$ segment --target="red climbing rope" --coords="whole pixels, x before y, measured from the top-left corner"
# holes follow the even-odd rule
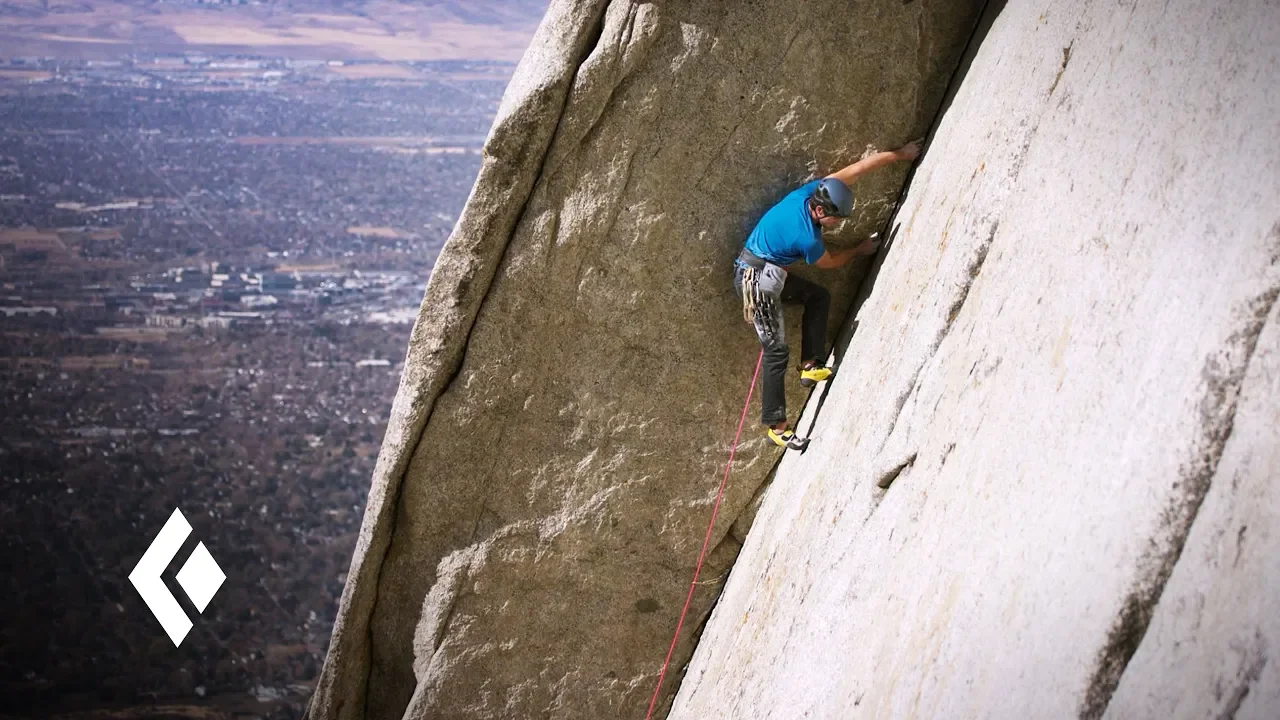
[[[724,491],[753,393],[762,364],[763,349],[758,357],[744,407],[739,422],[729,457],[719,489],[687,596],[665,659],[645,719],[650,720],[657,702],[665,675],[678,640],[679,635],[689,607],[705,557]]]

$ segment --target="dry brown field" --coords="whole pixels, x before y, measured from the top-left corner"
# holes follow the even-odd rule
[[[29,250],[38,250],[64,252],[68,248],[56,231],[27,228],[0,228],[0,245],[13,245],[18,251]]]
[[[54,77],[53,72],[30,70],[0,69],[0,79],[34,82],[47,81]]]
[[[411,234],[404,231],[389,227],[353,226],[346,228],[347,233],[360,236],[381,238],[388,239],[401,239],[411,237]]]
[[[326,263],[324,264],[291,264],[281,265],[277,267],[277,272],[283,273],[302,272],[300,273],[315,272],[333,272],[341,269],[341,265],[334,263]]]
[[[57,365],[60,369],[74,371],[79,370],[102,369],[109,369],[118,368],[129,363],[130,358],[119,355],[97,355],[95,356],[65,356],[58,359]]]
[[[11,369],[34,368],[43,368],[52,367],[54,363],[51,359],[43,358],[12,357],[0,358],[0,368]],[[2,333],[7,337],[27,337],[22,335],[18,335],[14,333]]]
[[[500,0],[468,0],[465,13],[450,9],[450,3],[424,4],[383,0],[364,4],[361,16],[338,11],[297,13],[276,7],[257,5],[201,8],[189,6],[170,6],[159,12],[119,0],[48,0],[49,12],[43,12],[43,0],[7,0],[0,8],[0,45],[8,56],[42,56],[105,59],[124,57],[136,52],[174,53],[195,51],[222,54],[250,54],[308,59],[360,59],[389,61],[476,60],[518,61],[538,22],[528,10],[512,9]]]
[[[182,328],[129,327],[100,327],[96,329],[97,336],[106,337],[113,340],[140,343],[162,343],[166,341],[169,335],[184,332]],[[86,339],[96,337],[92,335],[84,335]]]
[[[419,80],[423,78],[422,74],[412,68],[401,65],[389,64],[359,64],[355,65],[333,66],[326,68],[329,72],[346,79],[358,80],[377,79],[402,80]]]

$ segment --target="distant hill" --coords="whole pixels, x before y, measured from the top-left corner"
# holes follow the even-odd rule
[[[456,59],[513,61],[520,57],[545,9],[546,0],[426,0],[411,3],[386,0],[309,0],[305,2],[256,0],[0,0],[0,55],[7,57],[48,57],[85,60],[114,59],[137,54],[198,52],[317,59],[412,61]]]

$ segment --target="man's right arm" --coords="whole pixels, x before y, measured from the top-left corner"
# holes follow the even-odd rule
[[[850,259],[857,255],[858,248],[851,248],[842,251],[838,251],[834,253],[828,250],[812,265],[822,269],[832,269],[841,267],[847,263]]]
[[[854,257],[872,255],[879,249],[879,240],[874,236],[865,240],[855,247],[833,253],[825,250],[823,254],[813,265],[823,269],[831,269],[841,267]]]

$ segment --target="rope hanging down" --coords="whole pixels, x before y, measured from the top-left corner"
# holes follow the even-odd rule
[[[678,640],[683,623],[686,617],[704,560],[730,471],[762,364],[763,350],[761,350],[757,360],[745,403],[718,492],[688,593],[660,673],[646,716],[646,720],[651,720],[670,661]]]

